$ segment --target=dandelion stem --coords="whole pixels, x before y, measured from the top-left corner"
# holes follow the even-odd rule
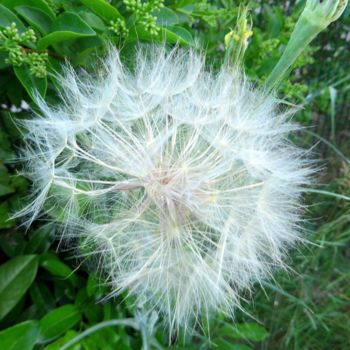
[[[93,333],[101,329],[113,326],[128,326],[133,328],[137,330],[139,329],[139,327],[136,322],[132,319],[123,319],[119,320],[110,320],[102,322],[94,326],[89,328],[77,336],[72,339],[68,342],[62,347],[61,346],[60,350],[66,350],[70,348],[72,346]]]
[[[342,199],[348,201],[350,201],[350,197],[340,194],[327,191],[314,189],[308,189],[304,192],[310,193],[314,193],[323,195],[337,198]]]
[[[269,91],[278,87],[282,81],[288,74],[292,70],[292,66],[300,55],[311,42],[324,28],[316,23],[316,24],[310,22],[308,18],[302,14],[297,22],[293,32],[285,50],[277,64],[272,71],[266,81],[266,86]]]
[[[333,143],[327,140],[321,136],[316,133],[309,130],[301,130],[304,132],[317,138],[322,142],[332,149],[337,155],[341,158],[349,165],[350,165],[350,159],[346,157],[346,155],[339,150]]]

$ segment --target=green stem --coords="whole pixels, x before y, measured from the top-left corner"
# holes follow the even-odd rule
[[[302,129],[301,131],[302,131],[317,138],[322,142],[332,149],[337,155],[341,158],[349,165],[350,165],[350,159],[345,156],[345,154],[340,151],[335,145],[324,138],[316,133],[309,130]]]
[[[60,350],[66,350],[70,347],[77,343],[84,338],[95,332],[99,330],[107,327],[123,325],[124,326],[128,326],[138,330],[139,328],[136,322],[132,319],[124,319],[120,320],[110,320],[102,322],[86,330],[66,343],[63,347],[60,348]]]
[[[342,199],[348,201],[350,201],[350,197],[340,194],[327,191],[314,189],[308,189],[304,192],[309,193],[313,193],[328,196],[337,198]]]
[[[299,18],[291,35],[291,37],[284,52],[283,53],[279,61],[273,70],[270,74],[266,81],[266,87],[268,91],[278,88],[281,82],[287,75],[291,71],[292,67],[296,60],[299,56],[311,42],[325,27],[319,24],[314,21],[310,21],[307,15],[303,12]]]

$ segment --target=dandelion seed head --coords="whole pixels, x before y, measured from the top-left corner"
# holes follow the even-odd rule
[[[172,331],[180,327],[189,328],[204,315],[219,311],[231,316],[240,303],[242,292],[269,277],[276,268],[283,267],[287,248],[302,239],[299,224],[302,208],[300,197],[312,171],[303,151],[288,142],[288,133],[298,128],[289,121],[293,112],[282,109],[278,100],[255,87],[243,76],[224,67],[218,72],[206,70],[203,56],[192,51],[155,46],[149,49],[140,49],[133,70],[123,66],[115,49],[104,62],[103,73],[96,75],[78,74],[68,67],[61,79],[61,103],[53,107],[38,98],[39,111],[33,119],[23,122],[28,131],[26,138],[28,147],[23,156],[33,185],[33,201],[16,215],[27,216],[29,224],[39,215],[51,216],[62,228],[63,238],[73,238],[81,255],[96,255],[97,267],[102,270],[115,295],[126,290],[140,303],[161,312]]]

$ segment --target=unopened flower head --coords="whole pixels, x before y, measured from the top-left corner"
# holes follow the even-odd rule
[[[338,19],[344,12],[348,3],[348,0],[307,0],[305,7],[300,16],[295,26],[288,43],[280,59],[266,80],[266,86],[267,90],[277,88],[286,76],[299,56],[318,34],[327,28],[330,24]]]
[[[335,21],[342,15],[345,10],[349,0],[308,0],[305,7],[304,11],[304,15],[309,18],[309,20],[320,26],[325,28],[331,23]]]
[[[275,268],[282,267],[287,248],[301,239],[299,232],[300,198],[311,171],[302,151],[287,141],[287,133],[297,128],[290,122],[291,112],[282,112],[277,100],[254,87],[242,76],[225,67],[216,73],[205,69],[203,56],[188,50],[175,49],[168,51],[162,46],[139,51],[133,70],[124,68],[114,50],[104,62],[104,73],[98,76],[78,75],[69,67],[61,80],[63,93],[61,105],[52,108],[39,98],[40,113],[38,117],[24,122],[28,130],[28,149],[25,156],[28,166],[28,175],[33,180],[34,200],[17,215],[28,215],[30,223],[41,211],[61,222],[64,236],[76,242],[82,255],[96,255],[98,264],[113,287],[114,295],[126,290],[140,302],[163,313],[171,329],[192,324],[200,316],[219,310],[231,315],[235,307],[239,307],[241,292],[270,275]]]

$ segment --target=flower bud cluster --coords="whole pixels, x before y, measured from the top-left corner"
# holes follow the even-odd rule
[[[139,24],[143,26],[146,31],[153,35],[155,35],[159,32],[159,28],[156,23],[156,17],[152,14],[163,6],[164,0],[152,0],[148,1],[134,0],[123,0],[123,2],[126,6],[127,10],[132,11],[135,15],[135,24]]]
[[[24,46],[31,47],[37,40],[35,33],[31,28],[20,34],[15,23],[12,24],[0,31],[0,49],[8,53],[8,57],[5,59],[5,63],[19,67],[23,65],[28,65],[31,74],[38,78],[45,77],[47,73],[46,67],[48,59],[48,56],[46,52],[36,52]]]
[[[110,21],[110,24],[109,29],[119,37],[119,38],[124,39],[126,38],[128,34],[128,30],[126,26],[125,20],[120,18],[121,19],[113,20],[115,21]]]

